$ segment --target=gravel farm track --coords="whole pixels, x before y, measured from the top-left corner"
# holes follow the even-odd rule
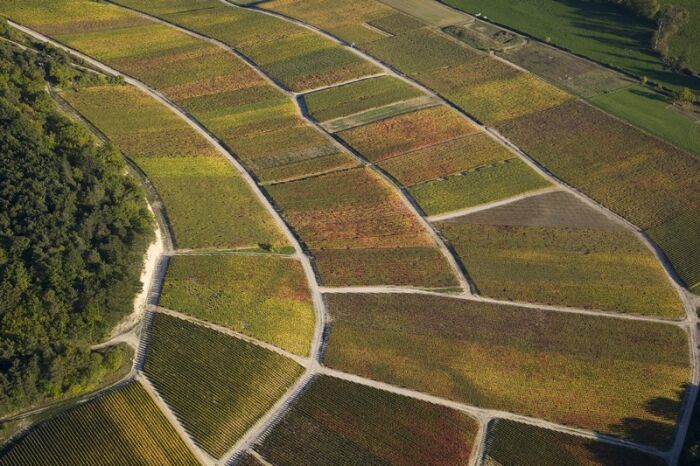
[[[272,428],[316,375],[326,375],[459,410],[472,416],[479,421],[479,431],[470,463],[480,464],[485,444],[486,425],[493,418],[509,419],[544,428],[632,448],[661,457],[673,466],[678,461],[696,397],[700,378],[697,326],[698,320],[692,299],[661,252],[638,228],[557,178],[495,131],[478,123],[437,94],[394,69],[356,49],[338,38],[307,24],[279,14],[252,7],[246,8],[290,22],[328,38],[382,69],[384,74],[396,77],[434,98],[486,133],[562,190],[569,192],[634,233],[650,250],[662,265],[666,274],[676,289],[686,312],[683,321],[632,315],[616,315],[600,311],[497,300],[477,296],[457,258],[429,221],[462,215],[467,212],[450,213],[430,218],[426,217],[404,189],[385,173],[340,142],[306,114],[300,104],[300,94],[289,91],[266,75],[256,64],[236,50],[214,39],[151,16],[132,10],[143,16],[219,46],[243,60],[269,82],[284,91],[295,103],[299,114],[318,131],[346,152],[350,153],[363,165],[376,171],[388,183],[401,193],[401,198],[416,214],[450,263],[464,290],[458,297],[463,299],[620,319],[650,321],[681,327],[689,336],[692,376],[682,407],[673,447],[665,451],[583,429],[579,429],[503,411],[484,409],[331,369],[321,365],[327,319],[322,293],[416,293],[455,297],[455,295],[397,287],[363,287],[321,288],[309,257],[278,210],[232,153],[196,119],[158,92],[141,82],[81,53],[71,49],[35,31],[14,23],[9,24],[28,35],[66,50],[107,74],[124,77],[125,81],[151,96],[167,107],[204,137],[239,171],[294,247],[296,259],[301,261],[310,288],[316,321],[309,358],[300,357],[258,340],[155,305],[164,277],[165,268],[161,264],[171,255],[179,253],[166,244],[159,248],[156,259],[149,257],[147,270],[151,270],[152,280],[145,280],[147,301],[139,329],[141,338],[129,380],[135,379],[143,385],[184,439],[197,458],[205,464],[232,464]],[[284,355],[306,368],[305,372],[275,405],[217,462],[197,446],[141,370],[148,339],[148,324],[153,312],[160,312],[196,323]],[[112,342],[134,343],[136,334],[130,330],[122,335],[114,335]],[[111,387],[84,397],[89,400]],[[232,8],[244,8],[223,0],[219,0]],[[514,201],[524,196],[516,196],[498,204]],[[363,76],[350,82],[368,78]]]

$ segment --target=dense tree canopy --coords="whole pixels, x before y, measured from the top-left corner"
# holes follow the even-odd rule
[[[63,396],[94,385],[101,374],[119,364],[115,352],[92,352],[88,345],[104,337],[119,319],[131,311],[135,294],[140,288],[139,276],[143,263],[143,254],[151,236],[151,222],[140,187],[125,172],[125,165],[116,148],[97,146],[87,130],[61,115],[47,90],[47,85],[74,86],[100,79],[71,67],[66,53],[45,46],[35,54],[0,42],[0,416],[45,400]]]

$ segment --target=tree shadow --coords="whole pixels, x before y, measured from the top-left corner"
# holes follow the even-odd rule
[[[682,383],[676,391],[676,397],[658,397],[648,400],[644,406],[645,411],[658,419],[644,419],[636,417],[624,418],[621,422],[609,426],[609,431],[620,438],[655,448],[661,451],[666,451],[672,447],[677,427],[681,417],[686,395],[691,385]],[[602,442],[592,442],[588,447],[589,451],[603,464],[632,464],[627,459],[634,458],[637,454],[625,449],[615,448],[609,444]],[[656,464],[654,459],[649,456],[643,464]],[[662,462],[658,464],[666,464]]]

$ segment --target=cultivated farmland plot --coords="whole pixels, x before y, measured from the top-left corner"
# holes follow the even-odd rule
[[[278,254],[288,244],[238,172],[214,147],[163,105],[128,86],[103,86],[65,93],[66,99],[130,156],[149,177],[164,202],[178,248],[241,249],[258,246],[273,253],[242,251],[216,255],[174,255],[170,262],[157,311],[149,328],[143,372],[197,446],[218,461],[245,437],[236,457],[242,465],[389,464],[469,464],[483,446],[483,464],[662,465],[662,459],[638,451],[504,419],[511,413],[618,437],[665,451],[671,447],[691,373],[689,346],[684,310],[658,259],[625,227],[552,184],[499,141],[500,135],[469,122],[440,98],[513,140],[547,169],[636,224],[660,245],[690,288],[700,281],[697,159],[612,118],[546,82],[468,47],[439,29],[465,19],[451,10],[421,1],[270,0],[247,10],[215,0],[115,0],[119,3],[222,41],[236,53],[114,5],[81,0],[9,0],[0,11],[96,58],[152,87],[210,132],[250,172],[312,260],[314,270],[306,275],[299,258]],[[58,450],[76,444],[88,465],[123,452],[129,464],[189,464],[196,460],[139,383],[134,383],[42,425],[0,458],[0,464],[35,464],[53,456],[68,464],[82,464],[76,452]],[[256,10],[271,9],[316,24],[438,92],[430,95],[314,31]],[[459,282],[447,259],[462,261],[475,293],[503,300],[500,304],[456,290]],[[270,411],[304,372],[305,387],[279,413]],[[317,328],[313,312],[325,313],[322,350],[309,355]],[[512,305],[508,300],[602,310],[611,314]],[[462,209],[525,194],[527,198],[463,215]],[[453,212],[434,225],[422,221],[415,211],[430,216]],[[477,408],[500,410],[475,419],[453,406],[469,412]],[[311,281],[327,287],[377,287],[372,289],[319,289]],[[438,246],[447,238],[451,247],[445,254]],[[226,329],[260,340],[259,345]]]
[[[171,316],[159,314],[154,316],[144,371],[199,446],[216,458],[221,457],[274,403],[295,381],[301,374],[302,368],[291,360],[262,348]]]
[[[465,464],[469,461],[477,428],[476,420],[458,411],[326,376],[320,376],[314,380],[294,406],[254,449],[272,464],[284,466],[332,464],[355,465],[432,465]]]
[[[485,465],[526,465],[555,466],[564,464],[574,466],[592,466],[605,465],[628,466],[662,466],[666,464],[661,458],[642,453],[631,449],[604,443],[578,436],[570,435],[504,419],[498,419],[490,422],[486,442]]]
[[[455,248],[476,285],[484,295],[503,299],[559,305],[680,318],[685,315],[678,295],[666,278],[661,266],[653,255],[635,236],[620,225],[567,192],[553,192],[524,199],[509,204],[438,223],[439,228]]]
[[[176,247],[186,249],[209,248],[234,248],[257,247],[260,243],[278,247],[286,245],[286,239],[279,233],[273,220],[236,170],[200,135],[167,109],[150,97],[131,87],[123,86],[106,86],[89,88],[64,94],[65,99],[124,151],[150,179],[165,206]]]
[[[300,355],[307,355],[314,328],[314,315],[307,283],[300,263],[294,259],[260,255],[211,255],[207,256],[175,256],[170,261],[159,304],[164,307],[230,328],[236,331],[262,340]]]
[[[610,434],[664,448],[669,448],[689,372],[687,333],[673,325],[605,318],[492,304],[455,298],[407,294],[327,294],[325,298],[329,308],[331,327],[324,363],[333,368],[485,408],[498,409]]]
[[[619,121],[545,82],[482,53],[439,31],[424,26],[388,37],[370,38],[356,44],[360,48],[432,89],[483,123],[496,126],[499,131],[554,174],[646,231],[662,248],[687,286],[695,291],[700,281],[700,230],[696,221],[700,204],[699,182],[700,166],[696,158]],[[343,34],[353,23],[358,26],[392,14],[382,2],[366,0],[362,9],[346,9],[343,3],[326,0],[276,0],[262,4],[264,8],[306,21],[348,40]],[[685,132],[653,124],[647,115],[654,112],[636,110],[640,100],[633,99],[631,105],[625,107],[629,120],[692,149],[685,139],[697,129],[684,123]],[[612,94],[609,99],[602,97],[599,105],[604,108],[620,107]],[[646,102],[643,107],[658,110],[660,103]],[[678,120],[678,116],[669,113],[668,119]]]
[[[136,465],[173,464],[194,466],[199,464],[188,448],[148,394],[138,383],[133,382],[98,399],[88,402],[37,427],[0,458],[0,464],[4,466],[31,466],[43,464],[59,464],[88,466],[97,464],[120,466],[127,464]]]

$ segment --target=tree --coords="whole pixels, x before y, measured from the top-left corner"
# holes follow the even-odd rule
[[[692,104],[696,102],[697,97],[688,87],[683,87],[675,93],[674,98],[674,102],[684,105]]]
[[[663,7],[658,15],[657,24],[657,29],[652,37],[652,48],[665,58],[669,58],[669,45],[671,38],[681,30],[689,20],[689,12],[684,8],[668,4]]]

